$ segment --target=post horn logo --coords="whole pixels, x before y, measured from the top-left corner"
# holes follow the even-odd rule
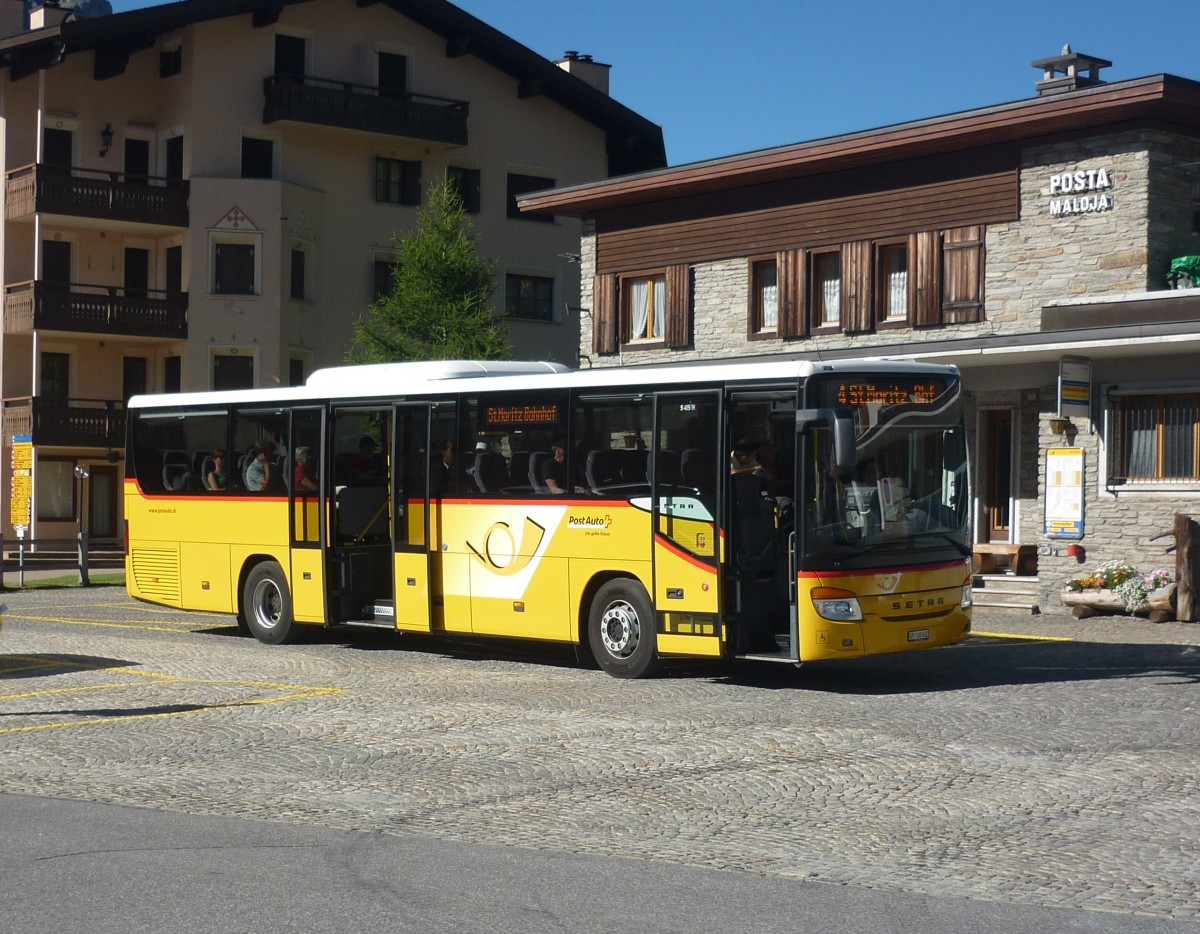
[[[511,576],[525,569],[533,559],[546,533],[546,529],[527,516],[525,520],[519,546],[508,522],[497,521],[485,532],[482,547],[477,547],[469,541],[465,543],[475,556],[489,571],[500,576]]]

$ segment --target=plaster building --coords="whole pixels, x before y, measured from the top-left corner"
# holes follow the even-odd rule
[[[5,290],[0,372],[3,388],[4,539],[11,540],[18,523],[38,539],[71,535],[79,524],[97,540],[119,540],[123,402],[135,393],[300,384],[315,368],[344,362],[355,320],[389,281],[394,236],[412,227],[429,184],[445,176],[459,186],[485,256],[498,259],[497,313],[507,315],[517,355],[575,364],[578,350],[578,220],[521,216],[514,203],[518,193],[665,166],[661,129],[608,96],[608,66],[573,52],[553,63],[443,0],[193,0],[94,18],[78,18],[51,4],[25,16],[21,0],[3,0],[0,10],[0,96],[6,213],[0,244]]]
[[[592,367],[690,361],[889,356],[957,364],[968,389],[975,489],[974,532],[979,561],[1024,582],[1026,606],[1053,605],[1064,581],[1103,560],[1122,559],[1149,569],[1174,562],[1156,536],[1171,530],[1175,512],[1200,514],[1200,291],[1169,277],[1173,259],[1200,253],[1200,83],[1166,74],[1105,83],[1099,73],[1111,63],[1064,49],[1063,54],[1033,63],[1043,74],[1026,100],[526,196],[522,208],[583,218],[583,365]]]

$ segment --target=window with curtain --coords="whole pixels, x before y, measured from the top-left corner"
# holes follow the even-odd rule
[[[881,322],[905,322],[908,317],[908,264],[907,247],[903,244],[889,244],[878,247],[877,259],[878,281],[877,292],[878,314],[877,319]]]
[[[1163,482],[1200,481],[1197,438],[1200,434],[1200,392],[1153,395],[1134,395],[1115,398],[1111,414],[1111,429],[1109,442],[1110,480],[1112,484]]]
[[[818,328],[839,326],[841,318],[841,251],[829,251],[814,254],[812,260],[812,306],[814,314],[813,327]]]
[[[648,341],[665,340],[666,280],[664,274],[641,277],[630,277],[623,281],[622,319],[624,339],[629,342]]]
[[[752,333],[761,334],[773,334],[778,332],[778,312],[779,302],[777,261],[772,259],[754,262],[752,268],[752,298],[753,304]]]

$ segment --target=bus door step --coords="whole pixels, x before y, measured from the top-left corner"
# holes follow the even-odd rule
[[[378,599],[369,603],[362,608],[360,621],[361,625],[371,625],[389,628],[395,628],[395,612],[394,601],[387,599]]]

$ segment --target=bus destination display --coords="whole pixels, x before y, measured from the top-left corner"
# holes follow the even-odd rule
[[[840,379],[823,382],[819,388],[818,393],[822,400],[836,405],[853,407],[866,405],[875,406],[934,406],[943,398],[947,388],[947,381],[928,377],[911,379],[891,377],[876,379]]]

